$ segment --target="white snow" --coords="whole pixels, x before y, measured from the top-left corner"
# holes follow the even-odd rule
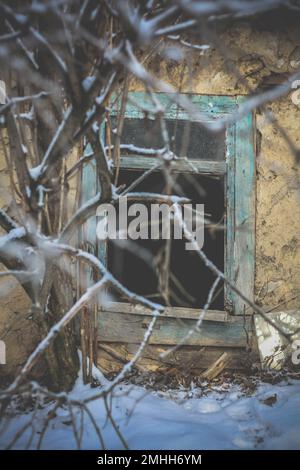
[[[28,198],[31,198],[31,190],[29,186],[27,185],[26,184],[25,191],[26,189],[26,194]]]
[[[40,165],[37,166],[30,169],[29,170],[30,175],[33,180],[35,181],[39,178],[42,167],[41,163]]]
[[[21,146],[23,154],[27,155],[28,154],[28,150],[26,146],[27,145],[21,144]]]
[[[100,129],[99,126],[97,122],[94,122],[92,125],[92,129],[95,134],[99,134],[98,133]]]
[[[121,144],[120,147],[120,149],[139,154],[139,153],[147,155],[152,155],[163,154],[167,150],[164,148],[157,149],[151,148],[138,147],[132,144]]]
[[[273,386],[262,382],[252,396],[248,396],[236,385],[230,385],[225,388],[219,387],[203,396],[203,391],[195,387],[190,390],[149,391],[141,387],[123,384],[116,387],[112,404],[113,416],[131,449],[195,449],[199,450],[212,449],[300,449],[300,381],[289,379]],[[76,445],[70,423],[68,408],[60,408],[51,423],[42,446],[45,449],[75,449]],[[106,419],[104,404],[100,399],[88,405],[102,431],[107,449],[122,449],[122,443],[111,425]],[[32,418],[32,412],[14,418],[7,430],[0,438],[0,446],[4,448],[10,442],[16,431]],[[85,415],[82,449],[100,449],[100,443],[87,415]],[[81,400],[95,394],[97,389],[86,386],[78,379],[71,396]],[[43,421],[50,409],[50,404],[38,412],[35,425],[36,430],[42,427]],[[15,448],[24,448],[31,434],[30,428],[15,445]],[[272,405],[263,402],[270,397],[276,397]],[[30,445],[34,448],[38,438],[38,434]],[[80,414],[77,418],[78,427],[80,422]]]
[[[1,248],[5,245],[10,242],[14,242],[21,238],[25,235],[25,231],[24,227],[18,227],[9,231],[7,234],[0,237],[0,248]]]
[[[86,112],[86,118],[85,123],[94,113],[95,115],[96,107],[94,104],[91,109]]]
[[[19,118],[30,121],[33,121],[34,117],[34,110],[32,106],[29,112],[19,113],[18,116]]]
[[[96,76],[87,76],[82,82],[83,89],[87,92],[89,92],[94,83],[96,79]]]
[[[15,17],[19,23],[25,24],[28,18],[26,15],[20,14],[16,14]]]

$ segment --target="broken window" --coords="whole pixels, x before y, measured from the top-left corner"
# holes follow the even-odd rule
[[[255,159],[253,135],[253,118],[250,113],[237,121],[231,119],[229,124],[217,132],[211,132],[201,124],[202,119],[209,123],[235,114],[244,98],[236,97],[190,95],[194,105],[199,111],[199,119],[191,118],[185,110],[178,108],[170,96],[158,93],[157,97],[164,107],[166,128],[168,132],[171,151],[177,156],[172,163],[173,187],[167,187],[161,159],[164,143],[159,122],[151,112],[151,105],[147,93],[133,92],[129,96],[125,112],[119,153],[112,163],[118,176],[117,185],[121,191],[127,188],[147,170],[154,170],[130,191],[178,195],[187,197],[193,205],[200,203],[204,205],[206,223],[203,251],[219,270],[224,273],[229,282],[243,292],[248,299],[253,299],[254,280],[255,176]],[[205,305],[211,287],[216,277],[203,263],[196,252],[184,250],[185,240],[171,239],[168,262],[166,262],[166,240],[134,240],[100,241],[99,255],[115,277],[131,290],[175,309],[180,308],[199,309]],[[214,312],[225,312],[237,314],[250,313],[248,306],[227,283],[220,282],[210,306]],[[101,137],[106,146],[109,158],[114,156],[113,146],[118,126],[120,102],[115,100],[109,115],[101,130]],[[84,192],[91,197],[93,192],[92,175],[96,182],[94,162],[90,162],[86,167],[83,184]],[[111,289],[112,299],[121,305],[127,301]],[[160,276],[166,267],[169,267],[168,276]],[[131,304],[126,304],[126,312]]]
[[[143,295],[152,300],[165,304],[166,300],[161,296],[161,291],[164,287],[162,277],[165,262],[168,270],[169,284],[166,288],[169,304],[173,306],[194,308],[203,306],[206,302],[214,277],[212,273],[208,270],[195,251],[186,251],[185,246],[185,240],[174,240],[171,236],[170,258],[169,263],[166,258],[166,254],[168,240],[111,240],[108,244],[107,258],[109,271],[125,286],[132,291]],[[172,194],[186,197],[192,201],[194,208],[196,203],[204,204],[207,221],[204,237],[205,241],[203,249],[207,256],[217,265],[220,270],[224,271],[224,178],[210,175],[196,175],[189,173],[174,175],[174,187],[170,188]],[[166,183],[162,172],[158,171],[148,177],[132,191],[140,191],[166,194]],[[133,170],[121,170],[118,184],[127,187],[144,172]],[[210,308],[224,310],[224,293],[223,284],[220,282],[220,287],[213,300]],[[114,292],[114,297],[120,301],[124,300]]]
[[[213,134],[203,127],[199,126],[199,122],[192,122],[181,119],[166,119],[165,122],[172,151],[181,158],[186,156],[192,160],[225,161],[225,131],[214,133]],[[159,149],[164,147],[160,125],[158,120],[148,119],[131,118],[127,117],[124,120],[122,135],[122,145],[128,145],[128,148],[123,148],[122,155],[130,155],[130,146],[133,145],[136,147],[150,149]],[[111,117],[111,125],[114,130],[117,126],[117,116]]]

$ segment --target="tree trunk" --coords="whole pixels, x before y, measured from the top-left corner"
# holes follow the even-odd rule
[[[79,367],[79,360],[77,350],[77,338],[75,332],[75,324],[72,322],[61,331],[53,343],[49,346],[45,355],[46,367],[42,380],[51,389],[56,391],[61,390],[71,390],[78,375]],[[42,290],[41,299],[41,306],[36,313],[35,317],[41,333],[41,338],[45,337],[51,327],[58,322],[71,306],[73,302],[71,277],[58,266],[52,264],[48,266],[47,273]]]

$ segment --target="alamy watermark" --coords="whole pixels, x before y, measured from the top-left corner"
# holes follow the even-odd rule
[[[6,89],[5,82],[2,80],[0,80],[0,104],[5,104],[6,100]]]
[[[192,241],[186,241],[185,246],[186,250],[194,250],[198,248],[202,249],[204,242],[204,204],[184,204],[180,205],[176,202],[172,204],[162,203],[153,203],[149,204],[139,203],[132,203],[128,204],[127,197],[119,197],[117,204],[101,204],[97,209],[97,215],[99,219],[96,227],[97,237],[101,240],[109,239],[114,240],[130,239],[135,240],[141,239],[145,240],[149,239],[153,240],[166,239],[184,239],[184,228],[190,233],[197,243],[197,247]],[[178,217],[178,211],[180,211],[180,217]]]
[[[4,341],[0,340],[0,365],[5,365],[6,363],[6,345]]]

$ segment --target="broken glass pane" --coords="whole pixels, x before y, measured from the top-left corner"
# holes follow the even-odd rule
[[[171,150],[179,157],[187,157],[192,160],[221,161],[225,159],[225,131],[213,133],[204,128],[200,123],[183,120],[165,119]],[[160,127],[159,120],[132,118],[125,118],[121,140],[121,144],[132,145],[136,147],[150,149],[160,149],[164,147],[164,143]],[[117,118],[112,116],[111,121],[112,130],[117,127]],[[131,154],[130,149],[122,149],[122,155]]]

